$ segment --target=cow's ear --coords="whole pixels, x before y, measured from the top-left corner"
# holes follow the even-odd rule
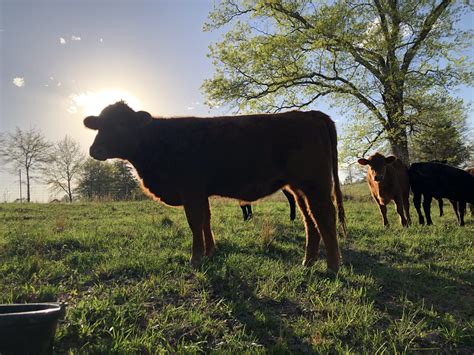
[[[368,165],[369,163],[369,161],[367,159],[361,158],[359,160],[358,158],[358,163],[361,165]]]
[[[144,122],[144,123],[149,122],[152,120],[152,116],[148,112],[144,111],[139,111],[135,113],[136,117]]]
[[[390,164],[394,162],[396,159],[396,157],[394,156],[389,156],[385,158],[385,160],[386,164]]]
[[[95,116],[89,116],[84,119],[84,125],[88,128],[95,130],[98,130],[100,127],[100,122],[99,117]]]

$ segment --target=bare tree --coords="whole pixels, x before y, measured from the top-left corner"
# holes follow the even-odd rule
[[[0,159],[7,164],[12,173],[16,173],[18,169],[24,169],[26,177],[27,193],[27,202],[31,201],[31,182],[33,178],[32,174],[35,170],[39,170],[41,166],[49,161],[49,152],[52,144],[48,142],[38,130],[34,128],[27,130],[22,130],[17,127],[14,133],[6,133],[0,140]]]
[[[65,136],[64,139],[56,143],[50,153],[49,159],[50,163],[42,168],[43,177],[51,190],[57,192],[66,192],[69,202],[73,202],[73,185],[79,174],[85,161],[85,156],[81,150],[79,143],[78,143],[68,136]]]

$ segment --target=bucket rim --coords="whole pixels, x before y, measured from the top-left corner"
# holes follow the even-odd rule
[[[51,302],[47,302],[45,303],[20,303],[4,304],[0,304],[0,310],[3,308],[13,308],[17,307],[20,309],[7,313],[0,313],[0,319],[4,318],[17,317],[28,317],[35,316],[48,315],[61,312],[62,308],[60,304]],[[31,307],[45,307],[43,308],[30,310],[26,309],[30,306]],[[22,307],[27,310],[22,311]]]

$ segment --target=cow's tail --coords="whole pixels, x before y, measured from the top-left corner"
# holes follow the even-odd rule
[[[339,223],[340,227],[340,232],[347,240],[347,233],[345,213],[343,205],[343,200],[338,173],[338,160],[337,137],[336,128],[334,123],[328,116],[328,128],[330,140],[331,148],[332,170],[334,185],[334,190],[333,192],[336,203]]]

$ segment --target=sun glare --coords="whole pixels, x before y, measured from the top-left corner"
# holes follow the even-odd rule
[[[107,89],[96,92],[86,92],[84,93],[71,95],[71,104],[68,110],[71,113],[75,113],[80,112],[87,116],[92,115],[99,115],[102,110],[107,106],[121,100],[125,101],[132,109],[137,110],[142,109],[142,104],[136,97],[125,91],[117,89]]]

